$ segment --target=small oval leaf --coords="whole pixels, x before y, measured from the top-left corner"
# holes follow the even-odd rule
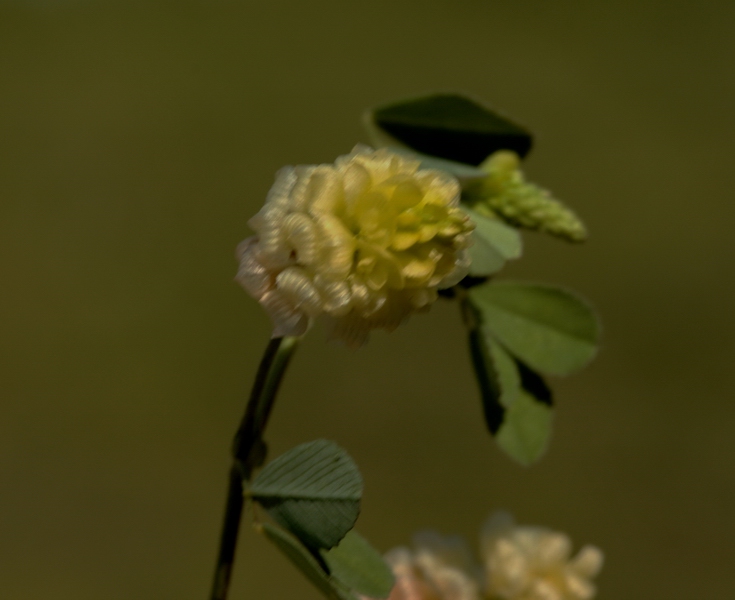
[[[320,553],[328,567],[332,578],[337,580],[347,588],[373,599],[381,599],[389,596],[395,581],[393,573],[378,551],[371,546],[368,541],[354,530],[351,530],[338,545],[327,551],[323,550]]]
[[[313,548],[330,548],[338,543],[353,526],[359,513],[362,493],[362,478],[356,465],[349,455],[335,443],[325,440],[318,440],[296,446],[267,465],[252,483],[248,491],[251,497],[263,506],[278,523],[291,531],[306,545]]]
[[[508,454],[522,464],[528,466],[542,456],[548,445],[551,433],[552,415],[552,409],[545,403],[539,401],[524,389],[521,389],[513,404],[505,411],[503,422],[498,431],[496,438],[498,445]]]
[[[480,277],[492,275],[500,270],[507,260],[516,259],[522,255],[522,240],[519,231],[499,220],[482,215],[471,209],[463,207],[464,211],[468,214],[476,226],[473,235],[474,244],[470,248],[471,264],[469,274],[474,277]]]
[[[503,282],[486,284],[472,288],[469,292],[472,303],[481,313],[484,326],[512,353],[532,368],[547,374],[564,375],[584,367],[596,354],[600,328],[595,314],[586,302],[562,289],[545,285]]]

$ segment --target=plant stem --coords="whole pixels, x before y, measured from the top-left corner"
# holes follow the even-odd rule
[[[295,337],[271,338],[263,356],[251,392],[244,416],[235,436],[232,451],[234,461],[230,471],[225,513],[212,591],[211,600],[226,600],[228,592],[244,501],[243,481],[249,480],[253,470],[264,462],[267,450],[262,437],[275,401],[276,394],[299,338]]]

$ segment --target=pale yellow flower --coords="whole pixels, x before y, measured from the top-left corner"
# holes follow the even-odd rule
[[[460,187],[456,179],[446,172],[419,168],[419,162],[384,149],[376,151],[360,145],[349,154],[338,158],[335,163],[315,166],[286,167],[280,171],[262,209],[248,222],[257,234],[241,243],[236,252],[241,264],[236,279],[264,307],[274,322],[274,336],[303,335],[314,318],[321,317],[331,329],[331,335],[355,346],[363,344],[372,328],[393,329],[413,313],[428,309],[437,297],[437,290],[453,286],[466,275],[469,265],[468,249],[473,224],[459,207]]]
[[[425,532],[415,537],[415,551],[404,548],[397,548],[388,553],[385,558],[393,570],[396,580],[388,600],[481,600],[478,582],[479,573],[470,552],[462,538],[456,537],[443,538],[435,532]]]
[[[477,564],[463,539],[455,536],[445,538],[434,532],[425,532],[415,537],[415,549],[399,548],[388,553],[385,558],[392,568],[397,581],[388,600],[591,600],[597,591],[591,581],[601,569],[603,558],[602,552],[594,546],[584,546],[575,557],[571,558],[571,542],[565,534],[538,527],[516,526],[508,513],[497,513],[486,523],[481,535],[482,565]]]
[[[498,513],[487,522],[482,535],[482,549],[487,577],[486,590],[489,597],[505,600],[588,600],[594,598],[597,590],[591,580],[602,568],[603,554],[599,549],[590,545],[584,546],[575,557],[571,557],[572,543],[566,534],[540,527],[516,526],[511,516],[505,513]]]

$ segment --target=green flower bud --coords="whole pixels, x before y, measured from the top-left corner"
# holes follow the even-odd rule
[[[574,212],[558,200],[554,199],[549,192],[532,183],[526,181],[519,167],[520,159],[513,151],[503,150],[494,153],[479,166],[488,173],[487,178],[468,191],[471,199],[476,201],[474,208],[490,210],[514,226],[548,233],[571,242],[583,242],[587,236],[586,228]]]

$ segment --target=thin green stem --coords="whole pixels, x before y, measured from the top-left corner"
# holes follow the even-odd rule
[[[243,481],[250,479],[253,470],[262,464],[266,455],[266,446],[262,438],[282,379],[299,339],[295,337],[272,338],[263,355],[243,418],[235,436],[232,451],[234,461],[229,476],[229,482],[223,526],[211,597],[211,600],[226,600],[233,565],[244,501]]]

